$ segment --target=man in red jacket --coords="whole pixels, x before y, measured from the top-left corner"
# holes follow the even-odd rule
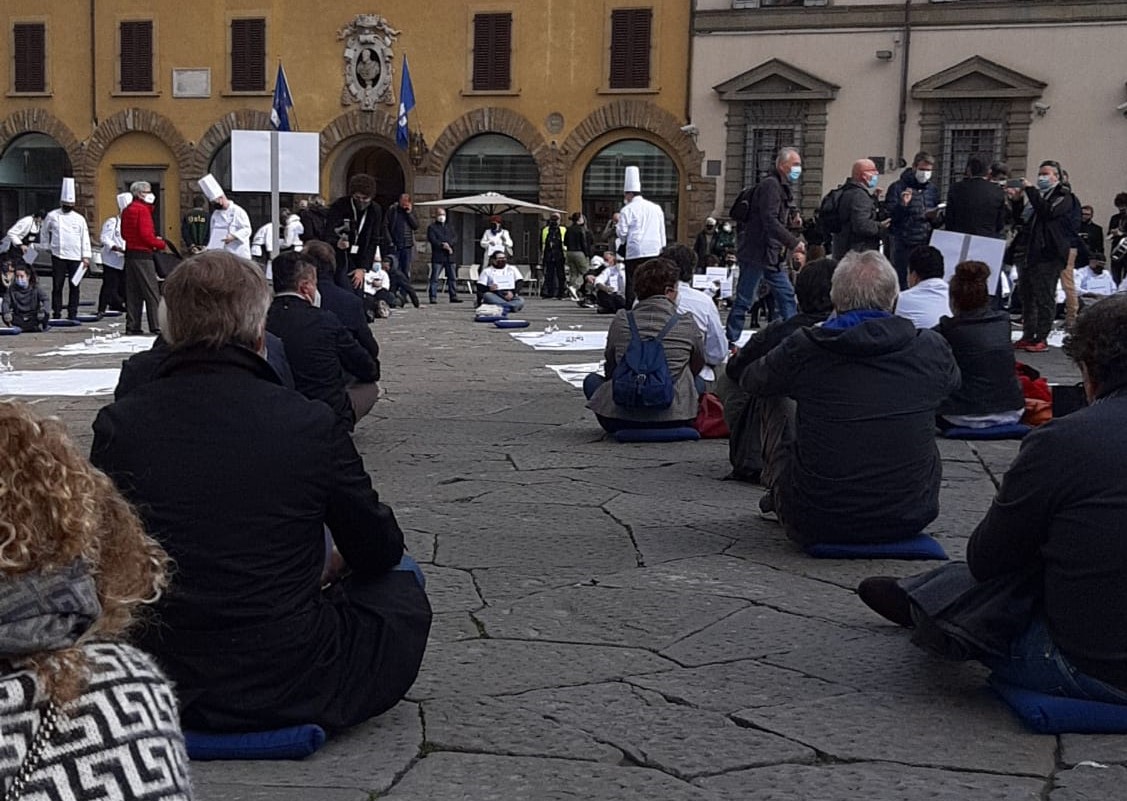
[[[160,290],[152,251],[165,249],[165,241],[155,234],[152,215],[152,204],[155,200],[149,182],[137,181],[129,187],[134,199],[121,213],[121,234],[125,244],[126,330],[127,334],[141,334],[141,312],[144,304],[148,320],[148,327],[151,334],[159,334],[157,312]]]

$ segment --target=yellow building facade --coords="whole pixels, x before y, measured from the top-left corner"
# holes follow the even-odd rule
[[[330,200],[344,193],[350,175],[367,171],[377,178],[380,202],[389,203],[403,190],[420,201],[493,190],[569,211],[584,211],[595,234],[621,202],[621,177],[628,163],[642,167],[644,194],[666,207],[670,236],[685,239],[713,209],[716,182],[701,175],[703,161],[687,122],[691,36],[690,4],[679,0],[497,0],[311,4],[266,0],[184,4],[161,0],[43,0],[9,16],[10,55],[0,66],[0,226],[39,207],[53,207],[61,175],[73,174],[79,183],[79,206],[93,223],[115,213],[114,195],[134,180],[150,180],[158,194],[158,222],[165,235],[178,241],[180,215],[192,203],[198,177],[210,171],[229,181],[231,131],[268,129],[277,66],[283,63],[292,95],[294,129],[320,134],[321,193]],[[413,144],[408,151],[395,144],[403,55],[408,57],[417,106],[409,116]],[[535,260],[537,219],[512,220],[519,258]],[[266,221],[268,205],[264,195],[232,192],[258,225]],[[481,223],[466,216],[461,261],[475,260],[472,243]]]

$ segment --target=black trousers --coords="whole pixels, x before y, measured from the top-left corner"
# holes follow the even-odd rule
[[[1056,284],[1065,265],[1063,260],[1031,260],[1021,272],[1019,284],[1021,291],[1023,322],[1023,336],[1026,340],[1040,342],[1046,338],[1051,329],[1056,309],[1055,296]]]
[[[596,292],[596,303],[599,310],[608,313],[614,313],[621,309],[626,308],[626,302],[622,295],[607,292],[599,288]]]
[[[97,304],[97,311],[102,314],[108,309],[123,311],[126,307],[124,292],[123,270],[103,266],[102,283]]]
[[[69,286],[67,302],[67,317],[74,319],[78,314],[80,291],[70,280],[75,274],[81,261],[77,260],[67,260],[52,256],[52,316],[58,318],[62,316],[64,284]]]
[[[636,299],[634,288],[633,273],[639,266],[653,258],[648,256],[638,258],[626,259],[624,263],[625,281],[626,308],[629,309],[633,307]]]
[[[565,261],[564,254],[557,255],[546,255],[543,262],[544,278],[541,294],[541,298],[563,298],[566,292]]]

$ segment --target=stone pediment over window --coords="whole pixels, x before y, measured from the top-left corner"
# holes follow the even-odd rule
[[[910,93],[914,99],[933,100],[1024,98],[1032,99],[1041,97],[1048,84],[1005,67],[980,56],[974,56],[914,84]]]
[[[833,100],[840,87],[778,59],[771,59],[714,87],[722,101],[765,101],[786,100],[791,101],[814,100]]]

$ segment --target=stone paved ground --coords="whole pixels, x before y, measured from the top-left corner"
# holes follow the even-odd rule
[[[718,480],[727,472],[726,441],[625,446],[605,441],[581,398],[543,365],[596,360],[598,355],[537,353],[491,327],[470,323],[470,307],[445,304],[402,312],[378,325],[388,396],[357,429],[356,440],[382,496],[394,505],[413,553],[426,568],[435,617],[429,652],[409,699],[383,717],[335,739],[310,760],[290,763],[203,763],[192,765],[199,798],[209,801],[245,799],[355,801],[370,799],[630,799],[787,800],[1046,799],[1060,801],[1117,797],[1127,779],[1127,750],[1117,738],[1031,735],[984,686],[981,669],[932,660],[860,604],[852,588],[866,574],[913,572],[913,564],[816,561],[801,555],[754,512],[760,489]],[[956,557],[1016,450],[1016,444],[940,442],[945,464],[941,515],[931,529]],[[36,359],[58,339],[78,340],[81,333],[57,333],[3,340],[19,367],[111,365],[115,358]],[[76,437],[88,445],[90,421],[105,399],[38,399],[39,408],[64,416]],[[540,326],[549,313],[564,326],[605,327],[607,319],[562,303],[533,301],[526,316]],[[1028,358],[1055,380],[1077,380],[1061,352]]]

